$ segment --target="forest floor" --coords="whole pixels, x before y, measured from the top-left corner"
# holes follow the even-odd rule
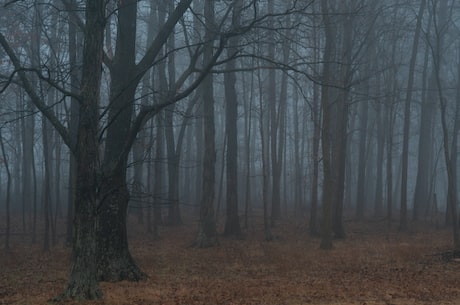
[[[146,304],[208,304],[267,304],[383,304],[387,305],[430,304],[460,304],[460,261],[446,259],[441,254],[450,250],[451,236],[449,229],[427,229],[413,223],[409,232],[399,233],[396,228],[388,230],[384,222],[346,222],[347,239],[334,241],[334,249],[326,251],[319,249],[319,239],[308,236],[306,226],[284,221],[274,229],[277,239],[270,242],[263,241],[261,226],[249,229],[245,240],[219,238],[220,244],[214,248],[198,249],[190,247],[195,236],[196,223],[190,223],[177,227],[160,227],[161,240],[154,240],[142,232],[143,228],[136,225],[130,229],[130,248],[135,259],[149,277],[141,282],[100,283],[104,296],[102,300],[82,303],[68,302],[64,304]],[[58,244],[45,254],[39,245],[31,245],[14,235],[10,251],[0,250],[0,304],[46,304],[49,299],[59,294],[66,284],[70,262],[70,249]]]

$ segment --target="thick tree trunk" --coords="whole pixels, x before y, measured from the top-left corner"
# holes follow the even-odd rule
[[[111,78],[109,99],[110,103],[103,164],[103,175],[101,183],[100,202],[98,217],[97,246],[98,279],[107,281],[136,280],[142,279],[143,275],[130,256],[127,242],[126,227],[127,208],[129,199],[126,177],[126,166],[129,154],[122,155],[122,151],[125,145],[133,114],[134,99],[137,83],[135,76],[135,56],[137,2],[133,0],[127,1],[118,3],[118,23],[117,40],[114,59],[110,71]]]
[[[441,76],[445,35],[448,29],[447,21],[448,9],[447,2],[440,2],[439,13],[438,19],[440,24],[436,24],[435,29],[436,45],[432,48],[433,62],[435,74],[438,97],[441,113],[441,123],[443,139],[443,150],[448,182],[447,206],[450,212],[451,220],[453,244],[453,251],[456,256],[460,254],[460,236],[457,211],[457,192],[456,169],[456,157],[453,157],[453,153],[457,151],[457,145],[458,115],[458,104],[456,105],[454,121],[454,129],[452,133],[452,141],[449,137],[447,114],[447,101],[442,82]],[[448,148],[451,140],[452,149]]]
[[[129,200],[129,192],[123,178],[126,174],[126,167],[116,170],[109,176],[104,177],[104,183],[101,188],[101,192],[102,196],[98,215],[97,242],[97,272],[99,280],[114,282],[124,280],[137,281],[142,279],[146,276],[139,268],[134,261],[129,251],[126,225],[127,215],[127,208]]]
[[[73,235],[73,226],[72,221],[74,214],[74,207],[76,187],[76,172],[77,168],[75,155],[71,154],[70,156],[68,186],[67,220],[66,235],[66,244],[71,246]],[[68,49],[69,53],[69,62],[71,66],[76,67],[77,63],[81,61],[79,57],[81,46],[82,35],[81,32],[77,32],[77,26],[72,18],[72,14],[69,14],[69,34],[68,32],[69,45]],[[71,99],[69,126],[68,128],[70,139],[75,147],[77,138],[79,110],[78,100],[73,96]],[[71,92],[76,94],[80,83],[81,75],[76,69],[72,69],[70,74],[71,88]],[[73,9],[75,6],[75,0],[71,0],[70,4]]]
[[[201,86],[204,110],[203,109],[204,121],[204,153],[203,157],[202,188],[202,196],[200,208],[200,218],[197,237],[196,236],[195,245],[201,248],[214,246],[217,242],[217,238],[216,225],[214,216],[215,176],[215,164],[216,160],[215,143],[214,97],[213,82],[212,76],[208,75],[203,81]],[[207,27],[205,39],[209,43],[205,46],[204,55],[204,61],[212,57],[213,48],[212,43],[212,29],[214,25],[214,0],[205,0],[204,9],[205,20]]]
[[[102,296],[97,280],[96,255],[97,246],[96,229],[97,221],[96,217],[98,205],[97,195],[98,183],[97,178],[99,170],[98,123],[98,112],[100,93],[101,72],[103,48],[103,37],[105,21],[105,13],[104,0],[87,0],[85,34],[85,41],[83,49],[83,62],[81,91],[80,112],[78,123],[78,134],[76,154],[77,164],[77,173],[75,207],[73,248],[72,255],[71,272],[67,286],[61,297],[81,299],[96,299]]]
[[[224,235],[229,236],[241,236],[241,230],[238,209],[238,155],[237,123],[238,111],[238,99],[236,91],[236,77],[235,72],[224,73],[225,99],[226,104],[225,121],[225,128],[227,139],[226,170],[226,179],[227,185],[226,198],[226,217]],[[242,6],[242,0],[234,0],[232,25],[237,29],[240,25],[240,17]],[[234,56],[237,51],[238,41],[236,36],[229,41],[228,57]],[[227,69],[232,72],[236,67],[236,62],[233,60],[227,63]]]
[[[407,185],[409,145],[410,114],[410,108],[412,97],[416,59],[417,57],[419,40],[424,10],[425,8],[426,0],[422,0],[418,11],[417,20],[412,49],[409,70],[409,74],[404,111],[403,141],[402,156],[402,170],[401,179],[400,220],[400,230],[407,230]]]
[[[345,238],[345,230],[343,222],[344,199],[345,185],[345,175],[348,135],[347,137],[348,117],[349,89],[352,76],[352,57],[353,25],[351,16],[347,16],[343,21],[343,32],[342,57],[341,59],[344,64],[339,68],[340,74],[340,78],[338,81],[341,87],[337,95],[337,100],[334,106],[336,110],[335,130],[333,139],[335,144],[332,151],[333,171],[335,188],[334,194],[333,229],[335,238]],[[342,9],[347,10],[348,8],[346,3],[342,3]]]

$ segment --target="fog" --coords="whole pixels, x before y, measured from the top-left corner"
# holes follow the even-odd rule
[[[272,241],[276,224],[290,221],[302,224],[308,234],[321,236],[317,247],[331,249],[337,238],[347,238],[347,221],[384,221],[388,228],[404,232],[420,221],[429,227],[451,225],[454,251],[460,251],[457,210],[458,198],[457,165],[460,101],[459,7],[455,1],[430,0],[294,1],[199,0],[163,1],[111,1],[89,0],[35,1],[2,1],[0,13],[0,131],[2,154],[0,161],[0,215],[7,221],[0,223],[6,249],[10,246],[10,236],[22,233],[47,251],[60,243],[74,244],[73,253],[87,261],[93,256],[91,268],[75,259],[66,296],[75,297],[82,291],[70,289],[81,284],[78,272],[98,273],[98,279],[111,281],[143,279],[145,275],[132,259],[128,246],[129,224],[136,224],[146,236],[162,237],[160,228],[190,223],[197,236],[190,242],[197,247],[217,246],[219,235],[239,238],[250,234],[249,228],[261,228],[264,240]],[[87,292],[92,297],[100,297],[97,289]]]

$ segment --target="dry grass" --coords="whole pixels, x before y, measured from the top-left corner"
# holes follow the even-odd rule
[[[104,295],[103,300],[84,304],[276,304],[460,304],[460,262],[443,262],[439,253],[449,250],[451,233],[447,230],[434,230],[426,229],[408,233],[388,232],[382,223],[347,223],[348,239],[335,242],[334,250],[326,251],[319,250],[319,241],[308,236],[303,227],[286,223],[278,225],[274,232],[279,238],[272,242],[264,242],[262,233],[257,228],[248,232],[247,240],[220,239],[220,246],[208,249],[189,248],[194,237],[195,225],[191,224],[175,228],[161,228],[161,240],[153,241],[145,234],[139,234],[141,229],[135,225],[131,230],[131,250],[138,263],[149,276],[148,280],[138,283],[123,282],[101,284]],[[53,248],[50,253],[43,253],[38,246],[22,245],[16,241],[13,249],[8,252],[0,250],[0,304],[44,304],[64,288],[68,272],[70,256],[69,249],[60,246]],[[80,304],[75,301],[66,304]]]

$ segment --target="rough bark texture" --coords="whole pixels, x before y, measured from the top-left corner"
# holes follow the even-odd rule
[[[135,87],[124,88],[124,75],[129,75],[129,70],[124,74],[122,68],[123,64],[116,64],[112,70],[111,99],[112,106],[109,112],[109,119],[111,123],[107,130],[107,134],[104,158],[104,171],[100,195],[100,207],[98,215],[98,250],[97,254],[98,264],[98,279],[106,281],[134,280],[141,280],[144,276],[131,257],[128,247],[126,231],[126,222],[128,202],[130,197],[126,180],[126,173],[127,155],[121,155],[121,149],[125,143],[131,120],[133,107],[131,96],[134,96]],[[120,58],[127,58],[116,52]]]
[[[85,42],[83,52],[83,63],[81,93],[80,110],[78,125],[78,132],[76,156],[77,162],[77,172],[73,244],[72,255],[71,272],[67,286],[61,297],[81,299],[96,299],[101,297],[102,293],[99,288],[96,270],[96,214],[98,202],[97,197],[97,174],[99,170],[98,129],[98,108],[99,104],[103,42],[103,33],[105,22],[104,9],[104,0],[88,0],[86,10]]]
[[[98,238],[97,249],[97,272],[99,281],[108,281],[112,282],[124,280],[137,281],[145,278],[146,276],[139,268],[134,261],[129,251],[126,225],[127,209],[129,198],[129,193],[124,180],[125,169],[121,169],[111,176],[104,179],[104,184],[101,189],[103,196],[98,215],[98,227],[97,234]]]

